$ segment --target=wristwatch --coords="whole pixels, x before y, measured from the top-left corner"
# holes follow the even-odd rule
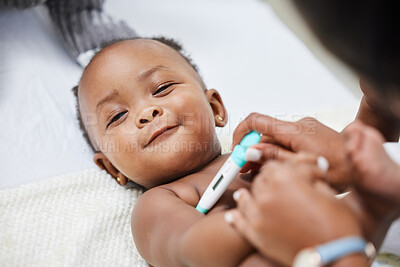
[[[375,256],[376,252],[375,248],[371,242],[366,242],[363,238],[356,236],[351,236],[342,238],[323,244],[313,248],[307,248],[300,251],[296,256],[293,262],[293,267],[321,267],[331,263],[336,260],[345,256],[356,253],[361,253],[366,255],[370,260]]]

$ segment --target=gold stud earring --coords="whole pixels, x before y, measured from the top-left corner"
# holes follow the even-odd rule
[[[121,185],[126,185],[126,182],[127,184],[126,178],[122,173],[118,173],[117,178],[116,177],[117,182]]]
[[[216,118],[217,120],[222,121],[223,121],[223,118],[221,116],[217,115]]]

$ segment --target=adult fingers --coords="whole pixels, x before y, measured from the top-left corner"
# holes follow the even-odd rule
[[[271,136],[265,135],[261,135],[260,142],[258,143],[267,143],[272,144],[279,145]]]
[[[251,240],[255,240],[256,236],[253,230],[253,227],[251,227],[253,218],[256,218],[256,209],[255,211],[256,204],[252,196],[248,190],[243,188],[234,192],[233,197],[237,204],[237,209],[226,212],[224,217],[227,222],[232,225],[248,239]]]
[[[255,203],[253,197],[249,191],[246,189],[242,188],[234,192],[233,197],[237,204],[237,209],[241,211],[245,216],[246,217],[252,217],[256,214],[254,214],[255,210],[254,211]]]
[[[253,171],[253,173],[257,173],[258,171],[262,166],[262,164],[256,162],[252,162],[250,161],[246,163],[245,164],[240,171],[240,173],[245,174],[246,172],[247,174],[249,170]],[[250,180],[252,180],[251,178]]]
[[[242,173],[246,172],[251,169],[257,170],[264,164],[269,160],[290,160],[296,163],[313,163],[317,165],[323,172],[327,172],[329,168],[329,162],[325,157],[310,153],[302,153],[304,152],[296,153],[292,152],[286,149],[276,145],[261,143],[263,144],[257,144],[248,148],[246,152],[246,160],[248,163],[244,165],[241,171]]]
[[[296,154],[278,145],[267,143],[260,143],[249,147],[246,151],[246,161],[250,161],[262,163],[268,160],[275,159],[282,160],[286,160],[291,158]]]
[[[297,123],[293,122],[287,122],[283,121],[264,115],[257,113],[252,113],[247,117],[238,125],[233,134],[233,142],[232,147],[240,143],[244,136],[252,131],[255,131],[263,135],[269,136],[273,140],[287,147],[290,147],[291,137],[293,137],[286,134],[292,134],[299,133],[299,128]]]
[[[255,191],[262,190],[264,184],[270,184],[271,190],[274,191],[278,188],[289,186],[293,184],[304,183],[304,182],[312,184],[319,180],[326,180],[326,171],[321,170],[315,162],[315,158],[310,162],[311,157],[306,161],[295,160],[281,161],[272,161],[268,163],[260,170],[259,174],[255,177],[254,184],[253,188],[255,196],[259,195]]]
[[[294,153],[287,150],[279,146],[271,144],[262,143],[249,147],[246,151],[245,158],[247,162],[242,168],[241,173],[244,173],[250,170],[258,170],[266,161],[275,159],[284,160],[288,159],[294,155]]]
[[[245,236],[247,232],[250,228],[249,226],[250,224],[247,219],[242,212],[236,209],[235,209],[225,212],[224,217],[225,221],[229,224],[233,226],[240,232],[245,234]]]
[[[234,209],[229,211],[228,211],[224,214],[224,218],[226,222],[236,229],[236,231],[240,233],[244,238],[250,242],[253,246],[258,243],[258,235],[255,231],[253,226],[252,225],[251,218],[246,217],[242,210]]]
[[[327,173],[329,168],[329,162],[325,157],[316,155],[316,154],[300,152],[300,153],[297,154],[290,159],[291,160],[296,163],[304,163],[315,164],[318,168],[321,173]]]
[[[254,170],[258,170],[266,161],[275,159],[282,160],[286,160],[294,156],[296,154],[277,145],[266,143],[262,143],[251,146],[246,151],[245,158],[247,162],[243,167],[241,171],[243,174],[251,169]]]
[[[347,153],[351,156],[355,153],[360,149],[363,137],[362,123],[358,122],[353,122],[353,123],[346,127],[344,131],[344,133],[346,140],[346,147]]]
[[[325,195],[329,196],[333,196],[332,197],[337,195],[337,191],[336,191],[326,183],[321,181],[317,181],[314,186],[314,188]]]

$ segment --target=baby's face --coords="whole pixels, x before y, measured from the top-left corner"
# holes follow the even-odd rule
[[[219,154],[221,149],[215,133],[215,109],[224,109],[217,92],[213,90],[206,91],[201,79],[192,67],[187,63],[183,57],[171,48],[157,41],[149,40],[131,40],[118,43],[102,51],[86,70],[82,77],[78,92],[81,114],[89,135],[97,150],[102,152],[115,169],[135,182],[147,188],[170,182],[203,166]]]

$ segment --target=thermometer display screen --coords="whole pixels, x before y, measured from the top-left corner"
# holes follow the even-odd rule
[[[224,178],[223,175],[221,175],[217,182],[216,181],[215,185],[211,188],[215,191],[218,186],[223,179]]]

